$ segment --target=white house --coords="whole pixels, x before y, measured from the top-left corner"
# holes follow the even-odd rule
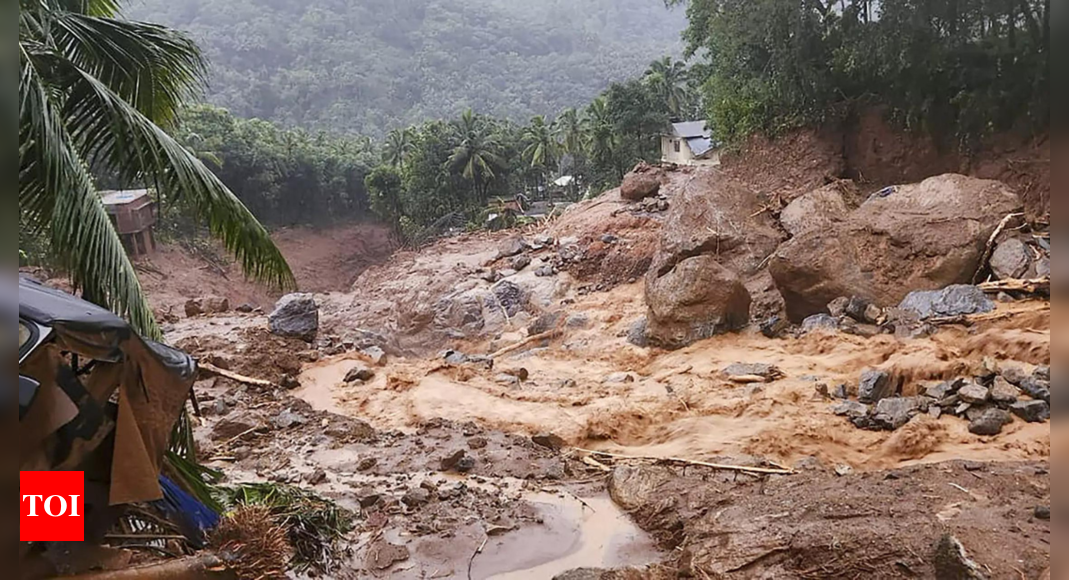
[[[671,131],[662,136],[662,162],[683,165],[720,165],[720,153],[719,144],[712,139],[711,131],[707,129],[705,121],[691,121],[671,124]]]

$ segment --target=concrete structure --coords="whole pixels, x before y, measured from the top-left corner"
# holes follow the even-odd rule
[[[706,121],[690,121],[692,122],[672,123],[670,132],[662,136],[662,162],[680,165],[720,165],[719,143],[712,140],[711,133],[706,127]]]
[[[155,202],[147,189],[134,190],[106,191],[100,193],[108,214],[128,253],[132,256],[151,254],[155,249],[155,245],[152,227],[156,222],[157,216]]]

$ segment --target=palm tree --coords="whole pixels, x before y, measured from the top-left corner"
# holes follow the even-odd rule
[[[205,62],[195,44],[185,36],[162,26],[120,19],[116,0],[20,0],[19,27],[19,216],[34,235],[46,236],[51,249],[83,296],[127,317],[138,331],[150,336],[160,335],[132,265],[100,199],[92,176],[93,172],[118,176],[124,182],[150,184],[165,198],[183,198],[206,220],[211,231],[234,254],[249,277],[283,288],[294,287],[293,274],[266,231],[240,201],[196,157],[163,130],[174,123],[180,105],[192,96],[206,74]]]
[[[591,102],[586,111],[583,121],[587,138],[587,149],[595,160],[601,163],[611,160],[615,155],[619,142],[610,113],[607,100],[604,96],[600,96]]]
[[[400,167],[411,150],[413,145],[413,132],[411,128],[392,129],[387,136],[383,158],[384,162],[393,167]]]
[[[680,115],[683,110],[688,95],[686,85],[688,73],[685,63],[673,60],[670,56],[666,56],[661,59],[652,62],[644,77],[650,85],[664,101],[670,113],[676,116]]]
[[[556,162],[560,145],[555,139],[551,127],[541,114],[532,118],[531,124],[522,130],[521,137],[527,144],[522,153],[523,158],[529,162],[532,168],[539,167],[544,173],[547,168]]]
[[[573,156],[582,154],[584,150],[584,143],[586,139],[586,133],[582,118],[575,108],[567,108],[558,117],[554,123],[554,130],[564,152]]]
[[[496,172],[505,165],[499,154],[501,147],[489,123],[483,118],[475,115],[469,108],[454,124],[454,130],[458,143],[455,147],[448,161],[450,170],[471,182],[475,200],[481,205],[485,205],[489,186],[496,176]]]

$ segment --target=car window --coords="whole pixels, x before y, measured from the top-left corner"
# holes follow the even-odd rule
[[[19,327],[19,348],[20,352],[25,349],[32,338],[32,333],[27,325],[20,321],[18,325]]]

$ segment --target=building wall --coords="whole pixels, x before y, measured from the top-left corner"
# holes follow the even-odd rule
[[[696,158],[686,141],[684,139],[667,136],[662,136],[661,144],[662,148],[662,162],[684,165],[716,166],[720,165],[720,153],[718,149],[710,152],[703,158]]]

